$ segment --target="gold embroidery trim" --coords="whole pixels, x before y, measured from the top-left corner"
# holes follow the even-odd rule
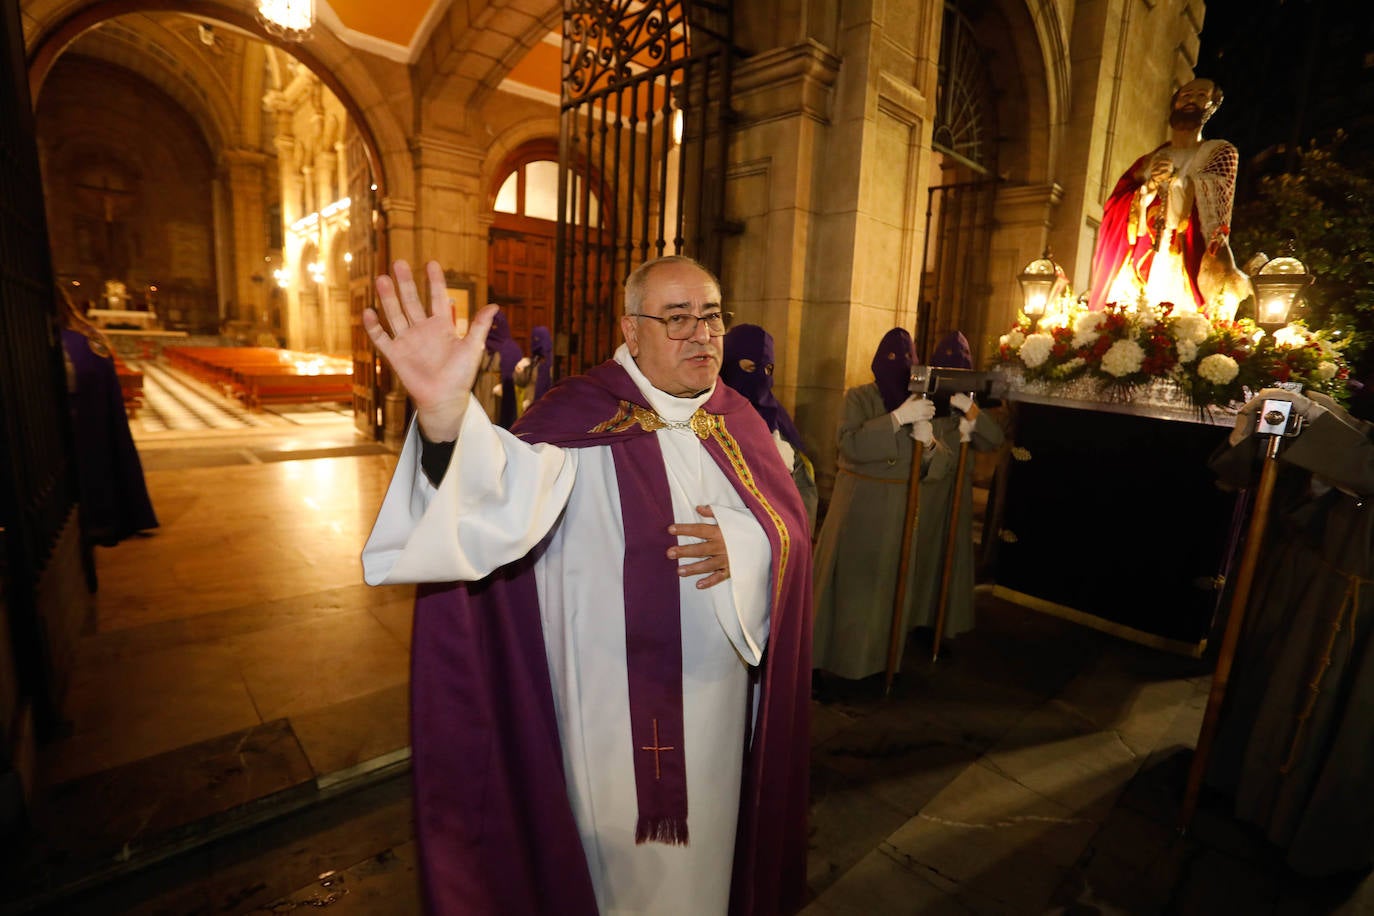
[[[756,498],[777,529],[779,536],[780,554],[772,604],[777,607],[790,553],[790,535],[785,522],[764,496],[747,464],[737,441],[729,434],[720,415],[711,414],[700,408],[686,421],[678,423],[666,421],[652,410],[621,400],[613,416],[592,428],[589,433],[624,432],[637,425],[647,432],[655,432],[664,428],[689,429],[702,441],[713,437],[720,445],[742,485]]]
[[[609,419],[593,427],[588,433],[624,432],[637,425],[647,432],[655,432],[662,429],[688,429],[701,440],[707,439],[711,434],[714,420],[718,419],[699,407],[687,421],[675,422],[665,420],[653,410],[622,400],[618,405],[616,413]]]
[[[784,521],[766,498],[758,486],[737,442],[728,432],[720,416],[711,416],[712,426],[710,433],[721,446],[742,484],[758,501],[777,529],[779,537],[779,561],[774,585],[773,608],[777,608],[781,598],[781,591],[790,552],[790,534]]]

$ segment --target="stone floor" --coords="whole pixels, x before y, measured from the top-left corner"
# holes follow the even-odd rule
[[[43,750],[41,796],[32,844],[0,867],[0,913],[284,913],[321,906],[338,913],[418,913],[406,765],[406,660],[409,641],[409,590],[363,587],[357,557],[394,460],[341,426],[321,424],[297,431],[146,438],[140,443],[161,528],[153,535],[99,551],[99,621],[85,640],[71,699],[71,734]],[[1207,795],[1186,837],[1175,831],[1178,801],[1208,691],[1207,667],[983,596],[978,625],[935,664],[917,633],[891,697],[877,683],[825,684],[814,706],[808,916],[902,913],[1095,913],[1242,914],[1374,913],[1374,880],[1305,881],[1287,872],[1258,837],[1228,817],[1224,800]]]

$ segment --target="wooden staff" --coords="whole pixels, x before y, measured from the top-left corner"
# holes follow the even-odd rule
[[[1229,679],[1231,668],[1256,570],[1278,472],[1277,456],[1282,440],[1280,435],[1272,435],[1268,443],[1232,601],[1204,716],[1189,773],[1179,819],[1179,831],[1186,831],[1194,815]]]
[[[919,493],[924,446],[919,440],[914,440],[911,466],[909,475],[907,499],[899,557],[899,564],[892,613],[885,682],[885,693],[890,695],[896,671],[903,637],[903,613],[908,585],[909,560],[919,506]]]
[[[931,661],[937,661],[944,630],[952,575],[953,560],[958,544],[958,519],[970,445],[970,441],[961,441],[949,516],[939,595],[936,610]]]

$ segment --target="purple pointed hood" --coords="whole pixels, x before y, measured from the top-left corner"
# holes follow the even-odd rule
[[[513,340],[508,320],[504,312],[498,311],[494,318],[485,343],[487,353],[500,353],[500,377],[504,380],[511,378],[522,355],[519,344]]]
[[[943,337],[931,355],[929,362],[932,367],[963,369],[973,370],[973,365],[970,346],[965,336],[957,330],[950,332]]]
[[[805,451],[800,434],[790,416],[773,394],[774,345],[772,336],[759,325],[741,324],[732,327],[723,340],[723,361],[720,377],[726,384],[749,400],[768,425],[770,431],[778,431],[796,449]],[[754,366],[752,371],[740,367],[741,360],[751,360]]]
[[[911,335],[905,329],[898,327],[887,332],[882,339],[871,363],[871,369],[886,409],[891,412],[908,398],[911,370],[914,363],[914,353]]]

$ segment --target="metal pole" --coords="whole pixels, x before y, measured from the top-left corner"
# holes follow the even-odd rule
[[[1179,831],[1186,831],[1194,815],[1229,679],[1231,668],[1256,570],[1278,472],[1277,456],[1282,440],[1281,436],[1273,435],[1268,443],[1236,585],[1203,720],[1189,773],[1179,818]]]
[[[954,491],[952,495],[939,596],[937,600],[931,660],[937,662],[945,624],[952,572],[953,561],[958,539],[958,519],[970,443],[966,441],[961,443],[954,483]]]

